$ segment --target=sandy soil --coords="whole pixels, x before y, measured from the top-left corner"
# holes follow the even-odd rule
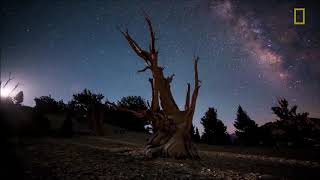
[[[232,152],[216,151],[205,148],[200,148],[201,160],[197,161],[185,160],[176,160],[163,158],[153,159],[146,159],[143,155],[142,146],[141,142],[130,142],[125,139],[117,139],[110,137],[89,137],[83,136],[69,139],[56,139],[52,138],[32,139],[23,139],[18,142],[17,151],[22,163],[22,173],[21,177],[24,179],[96,179],[100,180],[107,179],[320,179],[320,164],[316,161],[291,159],[278,157],[271,157],[263,155],[254,155]]]

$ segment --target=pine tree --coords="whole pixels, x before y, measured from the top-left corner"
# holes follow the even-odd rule
[[[235,121],[234,126],[236,128],[236,132],[235,132],[238,137],[241,144],[249,145],[253,145],[257,143],[258,139],[257,132],[258,127],[256,123],[252,120],[242,108],[240,105],[239,105],[237,113],[237,117]]]
[[[204,128],[204,132],[201,138],[202,141],[208,144],[226,144],[227,140],[226,126],[224,125],[222,121],[217,119],[217,113],[216,109],[212,108],[209,108],[207,112],[205,113],[204,117],[201,118],[201,124],[202,124]]]
[[[314,126],[313,124],[308,117],[309,113],[308,112],[298,113],[297,114],[297,110],[298,106],[296,105],[289,107],[289,105],[288,101],[284,98],[280,98],[279,100],[278,98],[278,105],[274,107],[271,108],[274,114],[279,118],[276,123],[278,128],[282,130],[282,134],[277,136],[277,140],[284,141],[288,141],[292,142],[296,145],[303,144],[305,140],[306,139],[310,139],[312,136],[314,130]]]
[[[289,104],[287,100],[284,98],[278,100],[278,106],[272,107],[271,109],[275,115],[276,115],[280,118],[277,120],[282,121],[293,121],[297,119],[304,119],[308,117],[309,113],[305,112],[301,113],[297,113],[297,109],[298,107],[299,106],[295,105],[290,108],[289,109]]]

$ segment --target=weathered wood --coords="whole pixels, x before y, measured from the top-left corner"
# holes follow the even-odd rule
[[[185,105],[185,110],[181,111],[178,107],[172,95],[170,84],[173,80],[174,74],[168,77],[164,77],[163,68],[158,66],[158,51],[156,50],[155,43],[156,39],[150,18],[146,15],[145,19],[147,23],[150,36],[150,40],[149,51],[142,49],[133,39],[128,32],[128,30],[122,33],[135,53],[145,61],[146,66],[138,72],[143,72],[150,70],[152,74],[152,78],[149,79],[152,91],[152,102],[149,110],[142,112],[131,112],[138,116],[145,116],[150,121],[151,121],[155,131],[152,138],[150,139],[145,148],[146,157],[156,157],[160,156],[178,158],[190,158],[195,159],[199,158],[197,151],[191,139],[190,130],[192,127],[192,121],[199,89],[200,87],[200,82],[198,78],[198,57],[195,58],[194,65],[194,73],[195,83],[192,97],[190,103],[190,85],[188,82],[188,86]]]

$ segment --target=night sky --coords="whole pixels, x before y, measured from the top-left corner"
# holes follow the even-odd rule
[[[199,77],[202,81],[194,121],[197,126],[205,111],[211,106],[217,108],[219,118],[227,125],[230,132],[234,129],[232,125],[236,115],[237,106],[240,104],[259,125],[275,119],[270,109],[276,103],[277,97],[286,97],[291,104],[297,104],[300,111],[309,111],[311,117],[320,117],[320,5],[311,2],[277,1],[216,1],[212,0],[184,1],[138,1],[133,0],[127,1],[120,0],[108,1],[68,1],[24,0],[18,1],[1,1],[1,79],[5,81],[10,71],[16,77],[11,86],[18,82],[22,83],[19,88],[25,93],[24,105],[34,105],[34,97],[51,94],[52,98],[70,101],[72,94],[87,88],[97,93],[103,93],[108,100],[115,101],[124,96],[138,95],[150,100],[151,92],[149,81],[150,73],[136,73],[144,67],[143,63],[130,47],[119,31],[126,28],[142,47],[148,47],[149,36],[143,16],[145,12],[151,17],[158,39],[156,43],[159,50],[159,63],[166,67],[165,74],[176,73],[172,84],[173,93],[178,105],[183,106],[188,82],[193,83],[193,54],[199,55]],[[306,25],[293,25],[293,7],[306,7]]]

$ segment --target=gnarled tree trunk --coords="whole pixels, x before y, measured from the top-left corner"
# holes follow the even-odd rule
[[[198,93],[200,86],[200,82],[198,78],[197,62],[199,58],[196,56],[194,63],[194,76],[195,80],[193,93],[190,101],[190,83],[187,87],[187,92],[184,110],[179,109],[171,93],[170,84],[173,80],[174,74],[166,78],[163,73],[163,68],[158,65],[158,52],[155,47],[155,34],[149,17],[146,16],[145,19],[147,23],[150,34],[150,40],[149,51],[142,49],[131,37],[127,31],[122,33],[131,47],[136,53],[139,56],[145,61],[145,68],[137,72],[143,72],[150,69],[153,78],[149,79],[151,84],[152,92],[152,103],[148,110],[143,112],[133,112],[138,116],[143,116],[150,120],[155,131],[152,137],[147,144],[145,148],[145,152],[148,157],[155,157],[159,156],[179,158],[190,158],[195,159],[199,158],[197,151],[191,139],[190,130],[192,127],[192,123],[193,115],[195,110]]]

